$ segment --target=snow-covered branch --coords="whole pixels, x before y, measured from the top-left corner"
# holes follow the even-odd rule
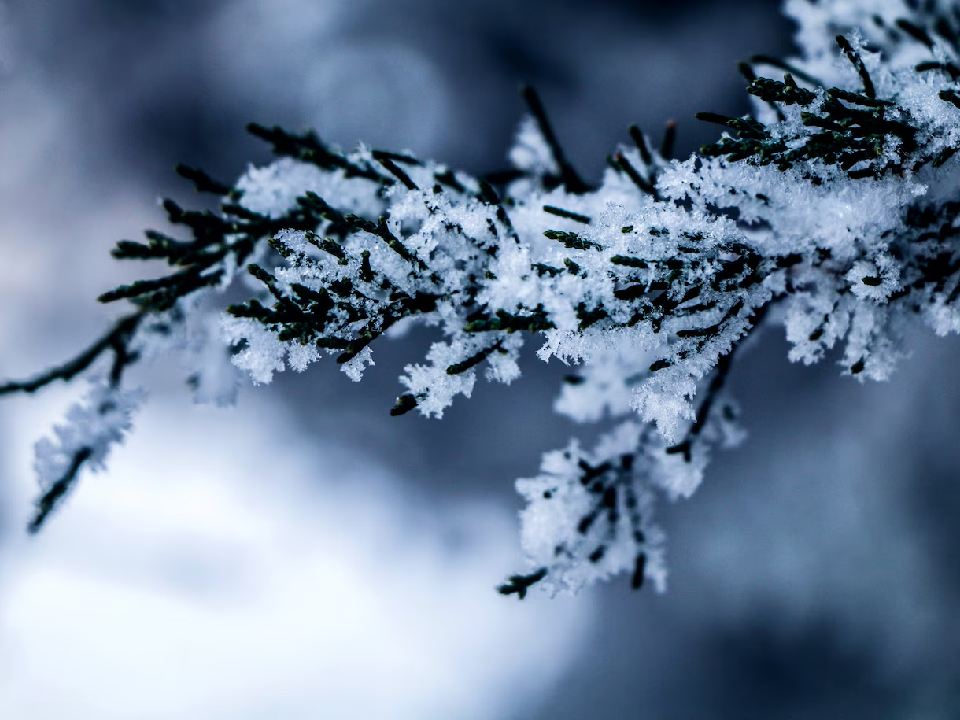
[[[133,283],[100,297],[103,302],[130,299],[137,310],[78,359],[31,382],[2,385],[0,392],[31,391],[58,379],[71,380],[111,348],[120,360],[110,385],[118,388],[126,365],[176,347],[199,359],[191,380],[205,397],[222,398],[233,390],[227,359],[262,384],[287,367],[300,371],[329,354],[358,382],[382,342],[418,323],[438,328],[443,338],[430,346],[423,363],[407,365],[393,415],[415,410],[437,418],[460,395],[471,396],[479,373],[507,385],[521,376],[517,361],[525,341],[535,341],[538,356],[579,366],[563,387],[556,409],[581,422],[616,416],[620,424],[588,453],[576,443],[545,455],[540,476],[517,484],[528,505],[521,517],[530,573],[512,576],[499,591],[523,597],[532,585],[563,591],[627,570],[638,588],[646,576],[660,589],[665,582],[663,535],[652,520],[657,496],[687,497],[697,488],[712,449],[739,441],[735,408],[722,388],[737,347],[767,318],[784,324],[793,361],[816,362],[830,349],[842,346],[844,371],[859,378],[886,379],[902,353],[902,328],[920,320],[939,334],[960,331],[960,252],[957,219],[960,208],[960,18],[951,4],[790,0],[787,11],[797,22],[802,56],[783,61],[759,56],[742,67],[756,114],[735,119],[704,112],[700,118],[726,128],[719,140],[685,161],[669,159],[669,141],[657,152],[638,128],[631,128],[632,146],[617,148],[598,187],[587,185],[569,163],[535,93],[523,91],[529,108],[510,154],[514,170],[483,179],[405,154],[362,148],[344,154],[315,136],[253,126],[251,132],[271,143],[279,159],[265,168],[252,168],[231,187],[184,167],[198,189],[225,197],[219,213],[190,213],[167,201],[169,219],[191,231],[190,241],[149,231],[146,244],[121,242],[113,253],[120,259],[164,259],[175,271],[167,277]],[[84,464],[100,463],[98,443],[61,443],[55,471],[45,471],[45,487],[70,486]],[[209,300],[240,283],[248,298],[227,308],[216,332],[209,332]],[[94,411],[97,422],[125,428],[127,410]],[[55,501],[45,488],[37,528]]]

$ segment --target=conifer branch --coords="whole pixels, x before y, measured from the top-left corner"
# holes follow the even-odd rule
[[[118,358],[129,358],[130,354],[126,345],[143,316],[142,312],[125,316],[117,321],[110,330],[89,347],[71,360],[59,366],[53,368],[29,380],[23,381],[10,381],[0,386],[0,396],[15,393],[33,393],[56,381],[69,382],[90,368],[103,353],[112,349]],[[116,374],[118,365],[115,361],[111,375]]]
[[[587,192],[591,189],[582,179],[567,159],[554,130],[547,117],[546,112],[538,94],[531,86],[525,85],[521,87],[521,95],[531,114],[534,118],[547,144],[559,170],[559,176],[558,181],[570,192],[574,194],[582,194]]]
[[[699,119],[723,127],[723,135],[686,162],[671,162],[676,124],[668,123],[657,153],[636,125],[628,129],[635,147],[612,153],[603,185],[591,187],[573,170],[534,90],[521,91],[530,113],[518,134],[513,170],[480,179],[407,154],[380,150],[336,151],[311,130],[299,134],[251,123],[248,131],[270,144],[278,159],[267,168],[251,169],[231,187],[185,165],[176,168],[198,191],[221,196],[219,211],[196,212],[165,200],[168,222],[187,237],[147,230],[144,242],[119,241],[111,253],[119,260],[161,260],[169,271],[101,294],[101,302],[128,301],[134,309],[74,359],[28,380],[0,385],[0,395],[34,392],[54,382],[93,376],[99,358],[112,355],[112,362],[85,400],[72,408],[55,441],[40,441],[36,459],[42,490],[28,530],[37,532],[73,489],[83,469],[97,470],[128,429],[140,395],[123,387],[129,367],[184,349],[187,323],[205,302],[223,307],[221,355],[262,383],[286,368],[301,370],[329,354],[354,381],[360,379],[381,339],[419,321],[442,329],[422,363],[408,365],[391,415],[439,416],[460,395],[469,396],[479,375],[508,384],[519,377],[521,347],[533,337],[540,345],[538,356],[583,364],[564,382],[557,408],[577,421],[615,417],[616,427],[588,451],[575,442],[545,455],[540,474],[516,484],[523,498],[522,536],[531,571],[512,575],[497,591],[522,598],[535,586],[554,593],[627,572],[632,587],[665,585],[664,542],[653,511],[659,497],[687,497],[697,488],[711,453],[739,436],[724,387],[739,348],[778,302],[793,358],[811,363],[839,347],[846,372],[859,378],[885,378],[899,357],[899,326],[922,321],[940,334],[960,331],[960,201],[953,197],[960,101],[960,22],[925,4],[894,22],[862,17],[863,38],[825,6],[817,30],[837,37],[787,61],[758,55],[740,66],[758,117],[699,113]],[[854,68],[821,62],[824,47]],[[237,282],[237,268],[246,268],[247,286]],[[762,74],[768,68],[783,72],[782,80]]]

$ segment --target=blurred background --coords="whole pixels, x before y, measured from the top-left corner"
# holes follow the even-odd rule
[[[909,340],[913,351],[889,384],[862,384],[840,376],[834,357],[812,368],[790,365],[781,329],[772,327],[744,354],[731,379],[750,437],[742,448],[716,456],[703,486],[690,501],[664,509],[671,573],[667,594],[631,593],[624,578],[569,598],[503,599],[493,586],[521,566],[513,479],[536,474],[541,453],[591,433],[550,412],[563,368],[528,357],[523,378],[511,388],[482,384],[438,421],[389,417],[401,367],[424,351],[424,335],[385,345],[359,387],[328,363],[244,392],[232,411],[193,406],[176,367],[155,368],[146,378],[152,398],[107,473],[88,477],[37,539],[23,533],[33,496],[32,443],[51,428],[83,388],[58,388],[0,403],[0,716],[14,720],[351,718],[948,719],[960,717],[960,484],[960,341],[920,331]],[[114,310],[96,305],[95,296],[141,271],[110,261],[112,243],[164,224],[157,197],[200,203],[171,169],[181,161],[229,181],[270,156],[242,130],[248,121],[318,130],[331,143],[407,149],[477,174],[501,169],[520,113],[519,82],[538,87],[573,162],[592,180],[633,121],[657,138],[668,118],[678,120],[678,156],[715,137],[714,129],[692,118],[701,109],[736,115],[748,110],[735,62],[755,53],[790,54],[792,29],[773,2],[575,0],[4,0],[0,13],[0,378],[25,377],[73,355],[105,327]]]

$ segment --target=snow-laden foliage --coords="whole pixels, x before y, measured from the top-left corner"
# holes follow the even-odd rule
[[[482,180],[411,155],[360,148],[347,154],[326,146],[317,136],[251,126],[251,131],[271,143],[280,159],[265,168],[252,168],[231,188],[184,167],[199,189],[224,196],[221,213],[191,213],[167,201],[170,222],[190,229],[189,242],[149,231],[146,244],[121,242],[113,253],[119,258],[163,259],[177,270],[170,276],[118,288],[100,300],[130,299],[136,309],[78,359],[31,382],[9,384],[0,391],[28,390],[82,373],[103,352],[114,350],[113,389],[136,360],[181,349],[194,365],[190,378],[201,399],[228,401],[237,387],[227,359],[260,384],[287,368],[301,371],[328,354],[357,382],[374,359],[374,342],[420,323],[439,329],[422,363],[406,366],[394,416],[414,410],[438,418],[457,397],[473,393],[478,375],[507,384],[519,379],[518,354],[529,341],[544,362],[554,357],[573,366],[555,408],[579,422],[615,417],[620,424],[588,451],[576,443],[545,455],[539,476],[516,484],[525,501],[521,538],[532,569],[511,577],[499,590],[522,597],[534,583],[551,591],[570,590],[627,570],[636,588],[647,578],[665,587],[664,538],[652,517],[657,497],[687,498],[697,489],[712,450],[741,440],[734,407],[722,388],[739,345],[767,318],[784,324],[792,359],[812,363],[839,346],[844,372],[862,378],[887,379],[902,354],[901,329],[918,319],[939,334],[960,331],[960,224],[960,160],[960,7],[952,3],[849,0],[789,0],[786,11],[797,23],[801,56],[785,61],[759,56],[742,66],[754,104],[754,117],[699,116],[726,128],[719,140],[683,162],[669,159],[670,131],[658,152],[635,127],[632,145],[617,149],[599,186],[589,187],[569,164],[535,94],[525,91],[530,113],[522,122],[510,157],[515,170]],[[51,505],[48,486],[67,488],[127,422],[125,404],[100,400],[84,411],[92,442],[64,438],[45,470],[41,510]],[[240,281],[248,299],[228,307],[215,332],[210,317],[217,296]],[[72,450],[95,445],[96,452],[68,457]]]
[[[68,489],[65,479],[77,474],[81,463],[94,472],[103,470],[113,445],[121,443],[132,426],[132,415],[145,398],[142,390],[118,388],[102,380],[93,380],[85,399],[69,407],[64,424],[55,426],[53,430],[54,438],[43,438],[35,444],[35,470],[43,494],[33,526],[39,527],[53,508],[55,503]]]

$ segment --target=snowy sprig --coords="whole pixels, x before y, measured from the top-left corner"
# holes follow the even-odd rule
[[[523,90],[529,113],[520,125],[509,171],[481,179],[411,155],[363,148],[344,154],[314,135],[251,126],[251,132],[270,143],[279,159],[265,168],[251,168],[231,188],[195,170],[181,170],[201,190],[223,196],[220,212],[193,213],[167,200],[169,220],[191,231],[186,241],[149,231],[146,244],[121,242],[113,253],[120,259],[164,259],[172,274],[118,288],[100,300],[131,300],[136,310],[73,362],[29,382],[6,385],[0,391],[31,390],[82,374],[102,352],[115,351],[117,378],[138,359],[181,349],[193,364],[189,375],[200,397],[223,398],[237,388],[226,359],[261,384],[287,368],[299,371],[329,355],[358,382],[381,342],[418,322],[438,328],[443,338],[430,346],[422,363],[407,365],[393,415],[414,411],[438,418],[459,395],[471,396],[479,374],[509,384],[520,376],[518,357],[526,341],[538,343],[537,356],[578,366],[567,377],[555,408],[582,423],[613,417],[620,423],[588,453],[577,442],[545,456],[539,477],[517,482],[527,505],[520,518],[530,572],[512,576],[498,590],[523,597],[535,584],[557,593],[626,571],[637,588],[648,578],[661,590],[665,582],[664,539],[653,518],[657,497],[689,497],[699,485],[711,452],[743,437],[724,384],[737,350],[768,317],[784,323],[792,360],[814,363],[839,347],[845,372],[858,378],[886,379],[903,353],[902,328],[919,320],[939,334],[960,331],[960,173],[960,13],[954,3],[848,0],[789,0],[787,11],[797,22],[801,56],[786,60],[758,56],[741,66],[756,113],[738,119],[702,112],[700,118],[725,127],[720,139],[686,161],[671,160],[672,125],[657,152],[638,128],[630,128],[631,144],[615,151],[599,186],[590,186],[573,170],[535,92]],[[246,299],[228,307],[215,333],[210,318],[219,291],[242,285]],[[59,465],[93,461],[66,444]]]
[[[94,380],[86,396],[67,411],[65,423],[54,427],[53,438],[43,438],[35,444],[35,470],[42,493],[35,515],[28,528],[35,532],[42,526],[47,516],[73,486],[82,465],[93,472],[102,471],[112,447],[121,443],[132,426],[132,415],[144,399],[144,392],[138,389],[128,390],[119,389],[106,380]]]

